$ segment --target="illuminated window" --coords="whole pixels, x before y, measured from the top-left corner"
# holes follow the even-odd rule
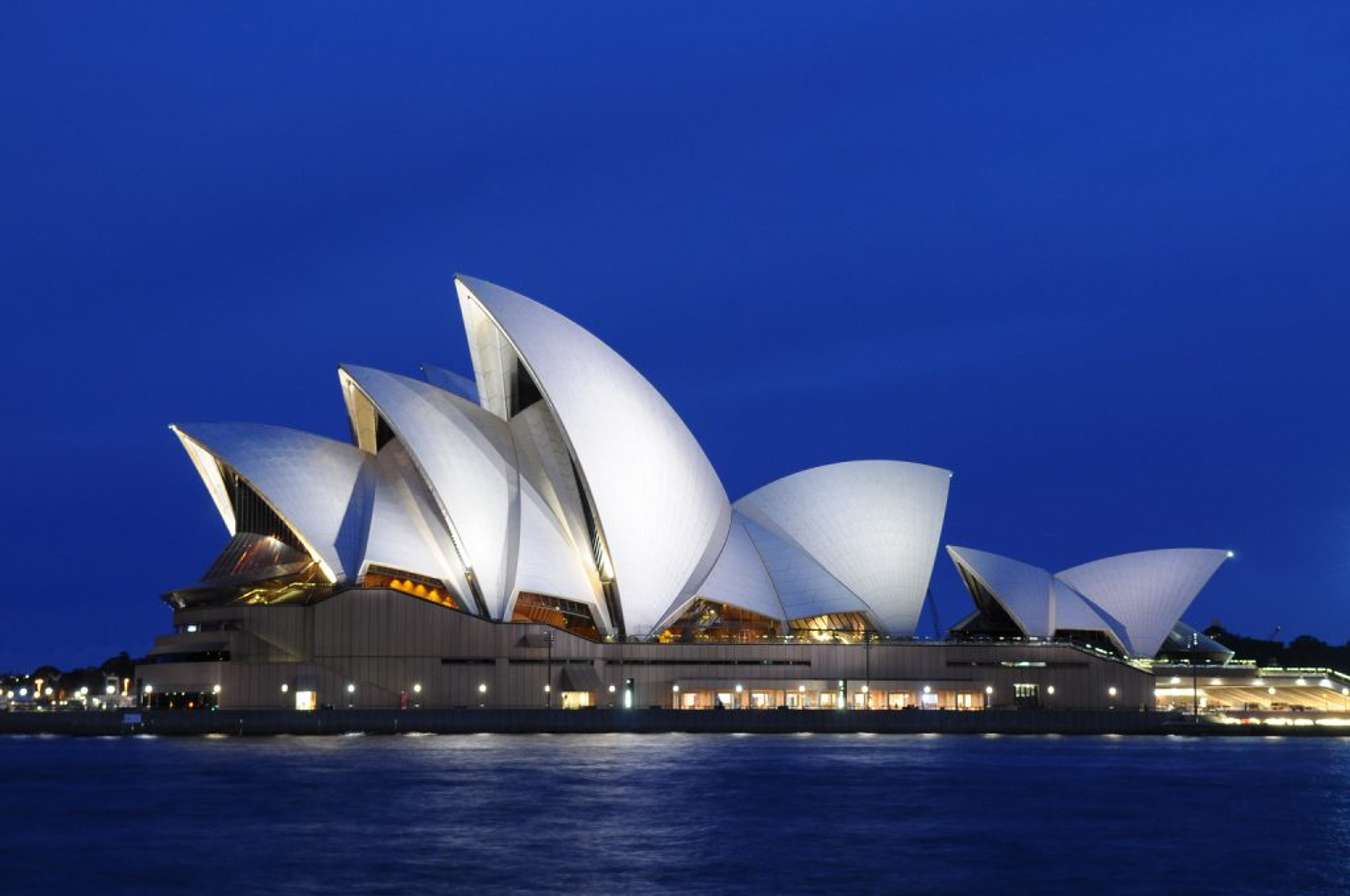
[[[512,621],[542,623],[568,632],[590,640],[599,640],[601,635],[591,609],[588,605],[575,601],[534,593],[520,592],[513,609]]]
[[[299,711],[313,711],[317,708],[316,692],[311,690],[299,690],[295,692],[295,709]]]
[[[450,608],[459,608],[460,604],[443,583],[433,579],[382,566],[370,565],[360,584],[365,588],[393,590]]]
[[[659,636],[660,643],[682,643],[712,641],[751,641],[782,637],[783,631],[779,621],[734,605],[699,598],[692,602],[688,609]]]
[[[865,614],[854,612],[849,612],[794,619],[789,622],[792,633],[798,637],[824,643],[860,643],[873,629]]]
[[[586,691],[561,691],[562,709],[580,709],[592,706],[592,696],[590,692]]]

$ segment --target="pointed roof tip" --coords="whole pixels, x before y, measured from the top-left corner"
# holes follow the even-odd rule
[[[923,462],[881,457],[867,457],[829,462],[796,470],[783,475],[745,494],[738,501],[743,501],[759,493],[793,480],[801,480],[811,475],[815,475],[834,470],[856,470],[867,466],[884,465],[891,467],[903,467],[920,469],[946,475],[948,481],[954,476],[953,472],[944,468]]]

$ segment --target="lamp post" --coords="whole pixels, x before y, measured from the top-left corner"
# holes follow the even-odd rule
[[[552,647],[554,640],[554,634],[550,631],[546,631],[545,634],[547,651],[546,672],[547,679],[544,687],[546,698],[546,708],[551,708],[551,685],[552,681],[551,664]]]
[[[868,696],[870,691],[870,646],[872,638],[872,631],[869,629],[864,632],[865,671],[865,681],[862,690],[864,695],[863,704],[863,709],[870,709],[870,697]]]
[[[1192,632],[1191,639],[1192,654],[1191,659],[1193,686],[1193,723],[1198,724],[1198,668],[1195,653],[1198,646],[1198,632]]]

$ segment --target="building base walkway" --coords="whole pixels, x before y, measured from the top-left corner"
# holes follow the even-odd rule
[[[680,711],[665,709],[600,709],[576,711],[543,709],[368,710],[322,710],[305,712],[288,710],[206,711],[0,712],[0,734],[100,736],[135,735],[187,736],[213,734],[240,736],[438,733],[442,734],[625,733],[714,733],[781,734],[810,733],[1073,735],[1130,734],[1200,736],[1271,736],[1274,732],[1264,726],[1225,725],[1174,713],[1113,711],[1082,711],[996,710],[972,712],[922,711]],[[1279,736],[1350,736],[1350,730],[1315,727],[1281,729]]]

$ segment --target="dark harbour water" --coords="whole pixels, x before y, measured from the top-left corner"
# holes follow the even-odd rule
[[[1350,739],[1217,739],[1081,737],[618,735],[480,735],[310,738],[0,738],[0,894],[363,893],[511,892],[528,893],[1212,893],[1350,893]]]

